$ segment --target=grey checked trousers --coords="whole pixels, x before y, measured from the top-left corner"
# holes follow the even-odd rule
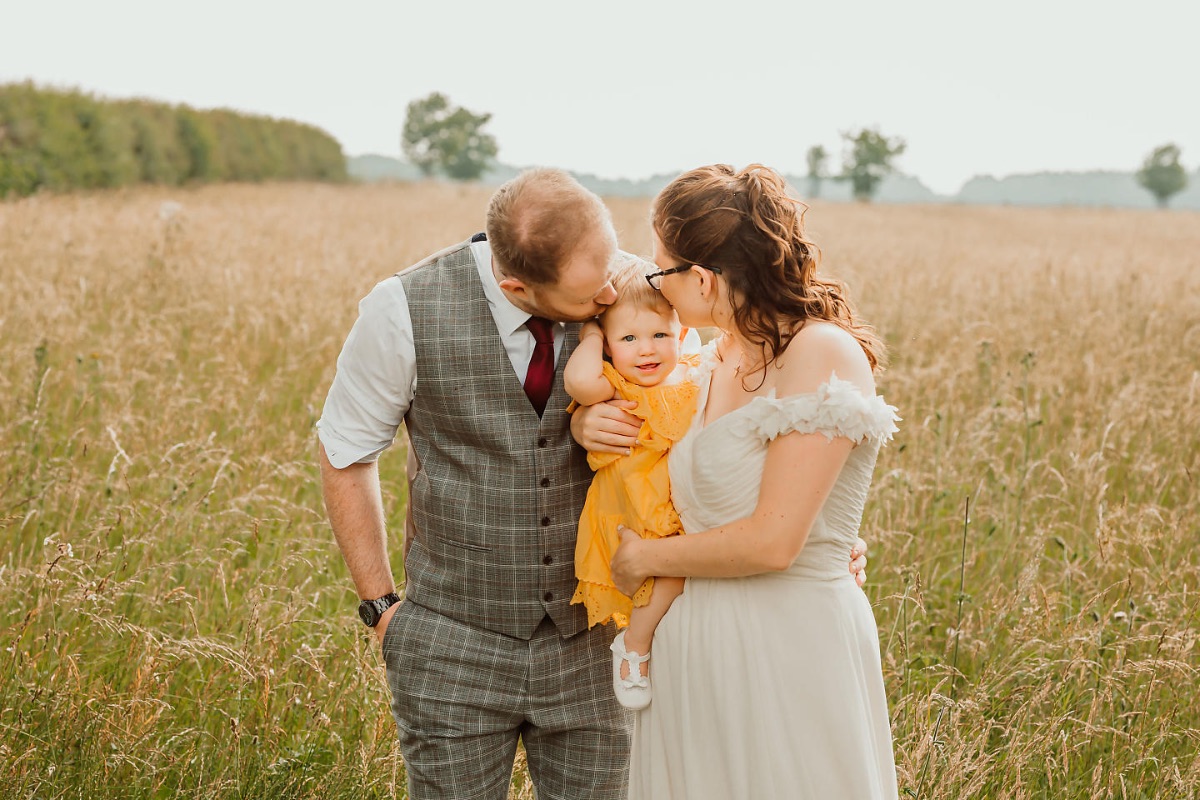
[[[519,739],[524,743],[529,771],[539,800],[617,800],[626,796],[632,717],[616,701],[612,691],[610,642],[615,630],[603,625],[564,640],[547,617],[528,641],[470,626],[405,600],[391,620],[382,645],[402,754],[406,764],[410,796],[415,800],[506,800]]]

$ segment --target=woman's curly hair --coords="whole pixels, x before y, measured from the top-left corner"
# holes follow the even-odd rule
[[[761,346],[764,369],[785,351],[793,336],[811,319],[833,322],[852,334],[863,349],[873,370],[885,366],[885,348],[873,328],[858,319],[843,283],[816,276],[820,254],[815,244],[805,237],[803,229],[804,204],[788,195],[784,178],[772,169],[756,163],[736,172],[731,166],[720,164],[694,169],[678,177],[657,196],[652,209],[652,225],[667,253],[682,262],[717,267],[734,292],[731,298],[734,320],[741,334]]]

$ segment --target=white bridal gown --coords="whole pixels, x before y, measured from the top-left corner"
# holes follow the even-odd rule
[[[783,398],[763,397],[706,425],[702,424],[715,351],[710,344],[695,377],[701,388],[699,410],[687,435],[670,450],[672,498],[688,533],[703,531],[748,516],[755,509],[768,441],[790,431],[818,432],[857,441],[797,560],[784,572],[732,579],[691,579],[656,631],[652,652],[653,701],[648,708],[636,715],[629,796],[636,800],[868,800],[897,797],[896,776],[876,626],[868,600],[847,570],[849,551],[856,538],[878,450],[896,429],[894,408],[834,376],[815,393]]]

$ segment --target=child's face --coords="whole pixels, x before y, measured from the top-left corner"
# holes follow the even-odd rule
[[[674,311],[664,313],[619,302],[604,313],[603,320],[604,336],[613,366],[626,379],[640,386],[654,386],[665,380],[677,366],[680,355],[680,323]]]

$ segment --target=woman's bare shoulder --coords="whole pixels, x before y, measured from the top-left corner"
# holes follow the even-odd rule
[[[810,321],[794,336],[783,356],[778,361],[778,392],[782,395],[813,391],[835,374],[840,379],[856,384],[864,394],[875,394],[875,387],[870,363],[863,348],[850,332],[835,323],[822,321]]]

